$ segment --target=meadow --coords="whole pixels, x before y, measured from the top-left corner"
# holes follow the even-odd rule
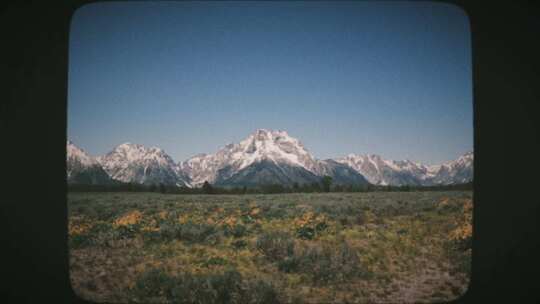
[[[223,195],[182,195],[151,193],[68,193],[70,276],[73,289],[80,298],[96,302],[129,303],[369,303],[436,302],[453,300],[463,294],[467,288],[470,275],[472,221],[472,191],[426,191],[421,192],[309,193]]]

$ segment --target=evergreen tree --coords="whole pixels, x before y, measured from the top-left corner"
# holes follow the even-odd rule
[[[332,177],[325,175],[322,179],[323,188],[324,192],[330,192],[330,188],[332,181]]]
[[[165,193],[166,191],[165,185],[162,183],[160,183],[159,186],[159,192],[161,193]]]
[[[202,189],[203,193],[207,194],[211,194],[215,191],[212,190],[214,190],[210,183],[209,183],[206,181],[205,181],[202,187]]]

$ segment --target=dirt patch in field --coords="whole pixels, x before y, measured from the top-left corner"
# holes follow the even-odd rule
[[[92,248],[70,251],[70,280],[74,291],[83,299],[99,302],[126,302],[125,294],[130,287],[132,287],[138,275],[149,267],[143,264],[143,259],[133,254],[133,248],[136,247],[132,244],[122,248],[103,250],[99,248]]]
[[[459,297],[465,292],[468,284],[468,276],[461,274],[457,274],[451,275],[449,271],[451,267],[448,262],[443,262],[442,267],[426,259],[419,259],[415,261],[416,266],[414,273],[410,273],[402,277],[395,279],[389,284],[395,288],[387,295],[383,301],[376,302],[395,303],[399,302],[406,303],[429,303],[443,301],[450,301]]]

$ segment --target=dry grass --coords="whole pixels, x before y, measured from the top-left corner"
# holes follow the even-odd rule
[[[252,195],[164,195],[152,193],[69,193],[69,228],[71,279],[74,291],[84,299],[99,302],[177,302],[183,299],[188,302],[259,303],[356,303],[435,302],[456,299],[466,290],[470,273],[470,241],[472,230],[472,192],[395,192],[391,193],[355,193]],[[198,289],[201,282],[213,282],[204,289]],[[189,297],[182,298],[179,293],[189,293]]]

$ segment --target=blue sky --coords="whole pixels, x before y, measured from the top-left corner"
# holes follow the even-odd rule
[[[463,153],[473,149],[472,72],[469,21],[464,12],[455,6],[438,3],[405,1],[401,2],[202,2],[126,2],[96,3],[80,7],[73,16],[70,35],[68,94],[68,138],[93,155],[104,154],[123,141],[161,147],[178,162],[199,153],[213,153],[228,143],[240,141],[258,128],[286,130],[291,136],[298,138],[315,157],[324,159],[354,153],[374,153],[390,159],[407,159],[432,164],[456,158]]]

